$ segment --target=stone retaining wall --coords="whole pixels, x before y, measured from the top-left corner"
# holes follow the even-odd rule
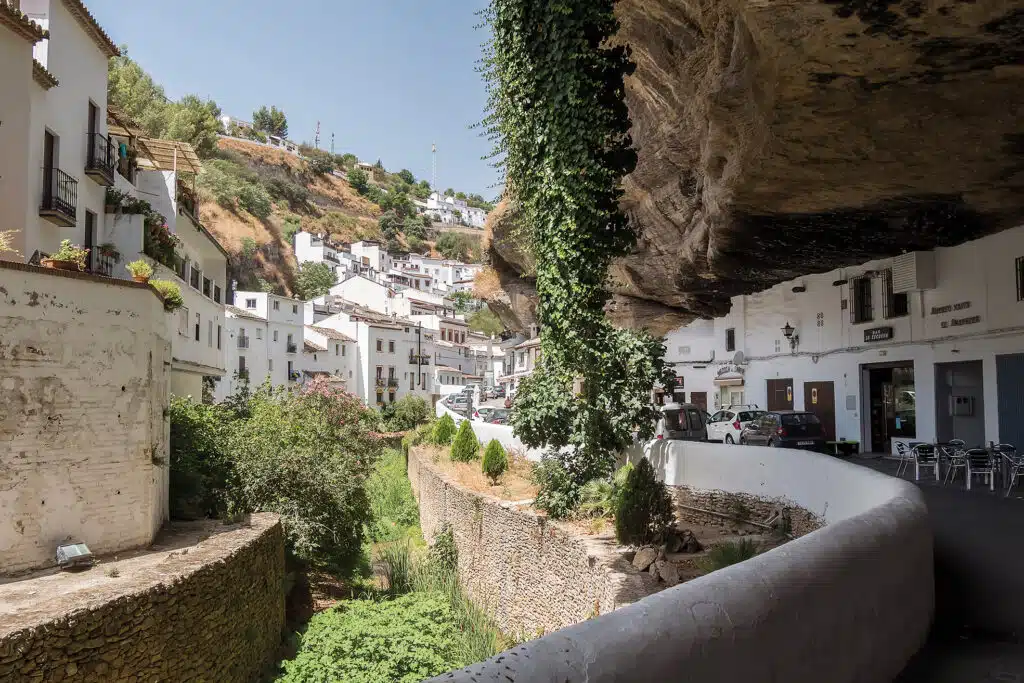
[[[793,537],[799,537],[824,525],[818,517],[783,498],[770,499],[743,493],[735,493],[719,490],[701,490],[682,485],[667,486],[674,501],[676,518],[684,525],[688,523],[732,529],[758,529],[753,525],[747,525],[735,520],[744,520],[765,524],[781,509],[790,518],[790,532]],[[736,519],[728,519],[721,514]]]
[[[253,515],[250,524],[215,532],[211,537],[190,549],[167,552],[166,559],[136,574],[113,579],[102,564],[89,570],[92,585],[60,597],[41,589],[38,602],[12,615],[0,615],[0,679],[6,683],[54,683],[60,681],[92,683],[207,681],[219,683],[251,683],[272,662],[280,644],[284,620],[284,551],[282,527],[275,515]]]
[[[476,604],[486,608],[504,632],[531,637],[569,626],[635,601],[659,589],[651,574],[637,572],[614,552],[614,537],[583,537],[531,510],[520,509],[508,502],[461,488],[435,469],[427,452],[414,448],[409,452],[408,473],[419,505],[421,525],[425,537],[430,540],[447,524],[451,525],[458,550],[460,581]]]

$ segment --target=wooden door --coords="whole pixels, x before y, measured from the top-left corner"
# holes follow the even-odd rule
[[[835,427],[835,405],[834,382],[804,382],[804,409],[816,415],[822,424],[823,432],[827,441],[832,441],[836,440]]]
[[[699,406],[702,411],[706,413],[707,411],[707,392],[690,392],[690,403]]]
[[[786,379],[773,379],[767,380],[767,411],[793,410],[793,381],[791,377]]]

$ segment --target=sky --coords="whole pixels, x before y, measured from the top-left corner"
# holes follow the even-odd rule
[[[408,168],[419,179],[431,179],[431,143],[437,143],[437,185],[493,199],[499,194],[498,173],[487,159],[492,144],[471,126],[483,119],[486,100],[485,86],[477,69],[487,34],[477,13],[487,0],[175,0],[85,0],[88,7],[116,44],[128,46],[128,53],[175,99],[191,92],[216,101],[226,115],[250,121],[254,110],[265,103],[286,111],[290,140],[313,143],[317,120],[321,125],[320,147],[329,150],[333,131],[336,153],[350,152],[373,164],[379,157],[390,172]]]

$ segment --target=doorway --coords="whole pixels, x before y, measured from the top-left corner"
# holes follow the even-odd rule
[[[804,409],[817,416],[821,423],[827,441],[835,441],[835,405],[834,382],[804,382]]]
[[[690,392],[690,402],[695,405],[700,407],[700,408],[705,414],[707,411],[707,392]]]
[[[996,356],[997,372],[998,419],[1000,442],[1014,445],[1024,450],[1024,354],[1008,354]]]
[[[793,381],[791,377],[786,379],[771,379],[767,380],[767,411],[793,410]]]
[[[986,443],[984,426],[983,381],[982,360],[936,364],[936,437],[941,442],[947,442],[953,439],[963,439],[969,447],[984,447]]]
[[[890,453],[893,438],[916,439],[916,397],[913,361],[904,363],[864,366],[867,384],[868,412],[871,453]]]

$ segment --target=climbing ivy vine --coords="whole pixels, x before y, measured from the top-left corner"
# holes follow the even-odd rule
[[[557,497],[560,511],[572,507],[584,482],[611,473],[616,453],[628,446],[636,433],[649,438],[656,414],[649,397],[654,383],[672,381],[663,361],[664,345],[645,332],[615,329],[606,318],[608,269],[613,259],[629,252],[637,238],[619,208],[622,177],[634,169],[637,155],[631,146],[628,111],[624,99],[624,77],[634,69],[627,47],[608,44],[618,27],[613,0],[493,0],[484,15],[492,33],[485,52],[484,71],[489,83],[489,114],[484,124],[496,144],[495,153],[505,171],[506,193],[518,202],[533,239],[541,330],[542,362],[518,390],[513,420],[517,435],[530,447],[547,447],[550,458],[557,458],[571,476],[550,478],[561,490],[540,492],[539,501]]]

